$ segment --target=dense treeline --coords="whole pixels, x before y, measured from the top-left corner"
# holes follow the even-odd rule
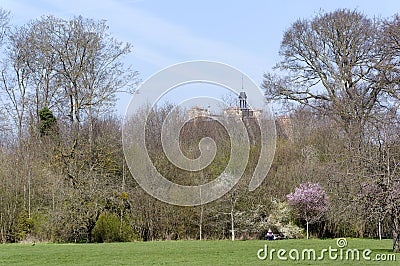
[[[18,28],[8,25],[8,12],[0,11],[2,50],[1,66],[0,191],[0,242],[16,242],[28,239],[61,242],[88,242],[179,239],[264,238],[269,227],[286,237],[303,237],[305,221],[296,217],[286,202],[286,196],[302,183],[309,182],[319,183],[326,192],[328,205],[323,217],[310,225],[311,236],[320,237],[393,237],[396,251],[400,229],[400,182],[399,178],[400,144],[399,136],[400,17],[372,21],[357,11],[339,10],[310,19],[297,21],[285,32],[281,46],[282,61],[276,65],[285,76],[265,75],[263,85],[267,98],[294,102],[286,116],[276,117],[278,135],[276,154],[270,171],[262,186],[252,192],[246,190],[260,152],[259,127],[247,122],[251,143],[249,161],[244,176],[233,190],[215,202],[195,207],[173,206],[154,199],[139,187],[127,168],[122,148],[121,131],[124,122],[111,112],[118,91],[133,91],[137,82],[137,73],[123,64],[123,57],[131,52],[131,45],[122,43],[110,36],[105,22],[76,17],[68,21],[50,16],[40,18]],[[152,161],[160,172],[174,182],[185,185],[194,185],[212,180],[221,173],[229,161],[231,142],[225,129],[217,123],[200,118],[182,128],[180,141],[184,154],[191,158],[199,156],[198,144],[201,137],[210,136],[217,143],[218,151],[213,163],[199,172],[186,172],[172,165],[163,153],[160,137],[162,124],[172,106],[163,106],[153,110],[147,124],[146,143]]]
[[[133,89],[136,82],[137,73],[122,63],[122,58],[131,51],[131,45],[116,41],[109,33],[105,22],[77,17],[70,20],[64,20],[49,16],[38,19],[19,27],[12,27],[7,24],[8,12],[1,11],[3,39],[1,66],[2,139],[1,144],[2,161],[0,229],[2,242],[22,240],[28,235],[53,241],[77,241],[85,238],[91,240],[96,223],[106,210],[121,209],[124,204],[124,194],[113,194],[116,190],[116,179],[120,180],[123,175],[123,156],[120,141],[120,121],[110,114],[118,91]]]

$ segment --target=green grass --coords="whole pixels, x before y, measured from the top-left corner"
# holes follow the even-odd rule
[[[301,251],[305,249],[315,249],[318,257],[322,249],[331,247],[337,249],[336,240],[292,240],[270,241],[225,241],[175,241],[120,243],[88,244],[37,244],[33,246],[29,244],[12,244],[0,245],[0,265],[279,265],[291,264],[304,265],[371,265],[397,265],[400,260],[400,254],[396,254],[396,262],[365,261],[361,257],[361,261],[330,260],[327,253],[324,261],[317,261],[303,260],[297,261],[290,260],[286,261],[279,260],[275,251],[272,262],[269,258],[260,261],[257,256],[257,251],[268,244],[268,250],[275,249],[285,249],[288,253],[292,248]],[[391,254],[391,240],[347,239],[349,245],[342,250],[357,249],[361,250],[368,249],[372,250],[370,257],[374,259],[376,254]]]

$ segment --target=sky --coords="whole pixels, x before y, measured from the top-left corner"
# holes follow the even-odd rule
[[[125,64],[130,65],[140,73],[139,78],[144,81],[157,72],[171,65],[192,60],[209,60],[228,64],[238,69],[247,75],[257,84],[261,84],[263,73],[271,71],[273,66],[279,61],[279,49],[283,34],[297,19],[310,19],[321,11],[328,12],[341,8],[356,9],[370,17],[389,17],[400,12],[400,4],[399,0],[329,1],[315,0],[291,1],[287,0],[269,1],[201,0],[203,1],[163,0],[60,0],[0,0],[0,7],[11,12],[11,25],[21,25],[44,15],[52,15],[66,19],[81,15],[86,18],[105,19],[113,36],[121,41],[133,43],[133,52],[124,59]],[[116,108],[118,113],[123,114],[130,100],[129,95],[120,95]],[[215,90],[210,84],[209,90]]]

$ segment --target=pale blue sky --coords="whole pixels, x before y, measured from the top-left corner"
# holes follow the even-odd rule
[[[279,60],[278,52],[283,33],[297,18],[310,18],[321,10],[332,11],[338,8],[356,9],[370,16],[388,17],[400,12],[400,4],[399,0],[363,1],[291,1],[287,0],[275,1],[228,1],[206,0],[198,1],[170,0],[166,1],[156,0],[50,0],[30,1],[26,0],[0,0],[0,7],[11,11],[12,17],[12,24],[20,25],[41,16],[50,14],[64,18],[70,18],[76,15],[97,19],[106,19],[112,34],[120,40],[132,43],[134,47],[133,53],[125,60],[140,72],[140,77],[143,81],[156,72],[172,64],[192,60],[208,60],[217,61],[234,66],[245,73],[259,85],[262,80],[262,76],[265,71],[270,71],[272,66]],[[118,113],[123,113],[130,97],[121,97],[117,107]]]

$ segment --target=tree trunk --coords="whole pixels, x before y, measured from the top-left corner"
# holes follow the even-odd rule
[[[382,240],[381,227],[381,222],[379,219],[378,224],[378,228],[379,240]]]
[[[202,203],[202,192],[200,189],[200,196],[201,202],[200,209],[200,213],[199,230],[199,240],[202,240],[202,227],[203,221],[204,205]],[[205,182],[204,181],[204,173],[202,169],[200,177],[201,179],[201,183]]]
[[[236,194],[234,189],[231,193],[231,213],[230,211],[231,219],[231,236],[233,242],[235,239],[235,230],[234,217],[234,213],[236,201]]]
[[[200,208],[200,214],[199,229],[199,240],[202,240],[202,229],[203,219],[204,205],[201,205]]]
[[[28,180],[28,217],[30,220],[31,216],[31,176],[30,171],[29,169]]]
[[[99,211],[97,211],[94,219],[89,218],[87,229],[87,240],[86,238],[87,243],[91,243],[93,240],[93,230],[99,218],[101,212]]]
[[[400,252],[399,247],[399,230],[400,230],[399,226],[399,222],[396,216],[395,218],[394,216],[393,221],[393,252]]]
[[[232,205],[230,216],[231,214],[231,236],[233,242],[235,240],[235,236],[234,223],[234,209]]]
[[[89,143],[89,168],[91,172],[93,168],[94,155],[93,150],[94,142],[93,123],[93,110],[92,103],[90,103],[88,115],[89,129],[88,135]]]
[[[6,241],[4,231],[5,231],[4,228],[5,227],[3,223],[3,215],[4,214],[0,213],[0,233],[1,243],[3,243],[3,245]]]
[[[307,219],[306,224],[306,235],[308,241],[309,238],[309,223]]]

